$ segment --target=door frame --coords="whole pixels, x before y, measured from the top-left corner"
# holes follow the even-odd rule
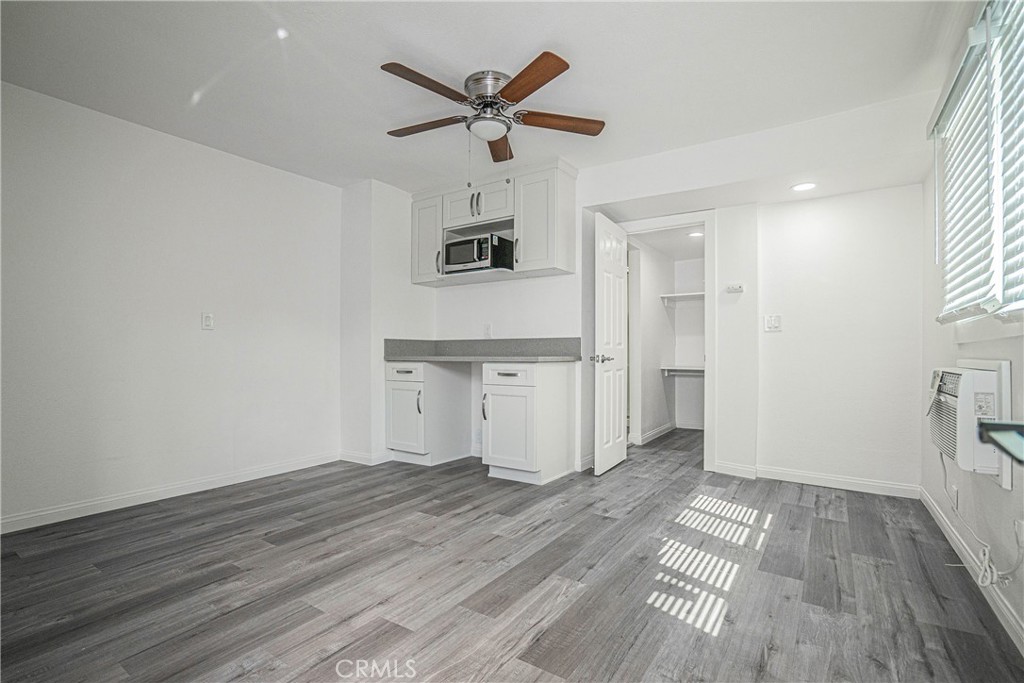
[[[625,230],[627,237],[668,230],[701,227],[704,235],[705,299],[704,313],[705,331],[704,417],[704,470],[717,471],[717,294],[720,290],[717,272],[716,211],[706,210],[617,223]],[[627,370],[630,376],[639,371],[639,353],[635,354],[631,345]],[[627,308],[631,299],[628,295],[626,301]]]

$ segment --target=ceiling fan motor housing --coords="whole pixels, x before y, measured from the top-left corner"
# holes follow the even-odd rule
[[[498,94],[501,90],[511,79],[509,75],[502,72],[491,70],[486,70],[473,73],[466,78],[463,89],[472,101],[475,108],[491,103],[497,104],[499,101]]]

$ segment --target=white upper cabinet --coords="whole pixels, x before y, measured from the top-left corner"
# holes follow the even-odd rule
[[[450,193],[423,194],[413,203],[412,224],[412,283],[432,286],[446,286],[570,273],[576,269],[575,171],[562,162],[518,175],[509,181],[505,179]],[[493,233],[513,241],[514,259],[513,270],[489,269],[443,274],[444,244],[449,241]]]
[[[574,257],[573,249],[575,228],[572,218],[573,207],[560,204],[559,169],[551,169],[517,178],[515,190],[514,267],[516,272],[522,272],[552,269],[572,273]],[[562,222],[572,226],[573,230],[560,229]],[[561,215],[560,210],[567,210]]]
[[[503,180],[443,195],[443,227],[447,228],[507,218],[513,214],[513,183]]]
[[[411,279],[412,283],[426,283],[435,281],[442,272],[442,259],[441,244],[442,230],[441,226],[442,198],[438,196],[414,202],[412,206],[412,240]]]

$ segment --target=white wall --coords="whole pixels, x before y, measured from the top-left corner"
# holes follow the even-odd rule
[[[434,337],[435,289],[410,284],[411,197],[408,193],[378,181],[369,180],[344,188],[343,248],[341,258],[342,298],[341,302],[342,330],[341,364],[342,368],[342,458],[371,465],[391,459],[385,447],[385,381],[384,338],[430,339]]]
[[[694,365],[703,366],[705,362],[705,303],[703,299],[679,301],[675,304],[674,363],[681,365]],[[679,428],[704,429],[704,377],[700,375],[681,375],[672,379],[675,397],[674,422]],[[674,292],[705,292],[704,258],[678,261],[674,263]]]
[[[10,85],[2,85],[3,352],[3,463],[2,512],[5,531],[338,459],[340,426],[339,307],[342,194],[334,188]],[[214,313],[216,330],[200,331],[200,312]]]
[[[435,289],[411,284],[410,280],[411,266],[410,238],[411,234],[411,196],[403,191],[378,181],[370,181],[372,198],[372,274],[369,289],[372,299],[371,345],[369,363],[371,370],[371,404],[372,454],[376,458],[385,453],[385,368],[383,339],[388,338],[431,339],[435,333]],[[343,261],[343,268],[352,259],[365,258],[365,255],[353,254]],[[471,396],[465,396],[466,409],[470,410]]]
[[[580,275],[573,274],[437,288],[437,306],[436,329],[439,339],[485,339],[485,325],[490,323],[493,338],[558,337],[579,337],[581,333],[581,304]]]
[[[639,290],[637,300],[640,309],[630,309],[629,316],[638,320],[641,407],[639,437],[646,442],[674,428],[674,385],[672,379],[663,377],[660,367],[673,363],[675,356],[675,313],[673,307],[665,305],[660,297],[673,291],[674,285],[673,261],[664,254],[638,243],[632,253],[631,270],[634,259],[639,265]]]
[[[367,400],[373,375],[371,359],[372,341],[372,301],[367,283],[372,282],[373,272],[372,246],[373,225],[372,182],[363,182],[343,189],[342,247],[339,251],[340,273],[340,347],[341,397],[340,401],[341,453],[344,459],[367,463],[371,462],[372,434],[369,428],[372,422],[372,401]]]
[[[1024,422],[1024,341],[1020,323],[1005,323],[989,320],[982,325],[968,323],[940,325],[934,320],[942,308],[942,267],[935,264],[934,197],[934,178],[929,178],[924,184],[924,213],[922,247],[919,257],[923,270],[923,303],[920,321],[923,339],[923,361],[918,378],[921,399],[917,411],[923,414],[927,408],[927,387],[932,367],[954,366],[959,358],[1011,360],[1012,420]],[[947,460],[948,485],[958,487],[959,511],[979,536],[992,546],[992,557],[999,569],[1006,570],[1014,563],[1017,552],[1012,523],[1014,519],[1024,519],[1024,466],[1015,463],[1012,470],[1012,491],[1004,491],[990,478],[965,472]],[[922,419],[919,433],[922,455],[920,470],[922,498],[975,575],[980,546],[962,521],[958,519],[944,491],[942,462],[938,451],[931,442],[927,421]],[[982,590],[1023,652],[1024,650],[1024,570],[1019,568],[1009,585]],[[979,336],[985,340],[965,341]]]
[[[716,458],[712,466],[713,470],[752,478],[756,471],[758,409],[759,355],[757,331],[758,315],[758,240],[757,207],[752,204],[716,210],[714,227],[715,264],[704,264],[711,275],[713,297],[705,304],[714,306],[717,319],[714,335],[716,346],[713,362],[717,385],[712,413],[714,424],[707,427],[713,430],[716,441]],[[744,293],[726,293],[726,284],[743,283]]]
[[[919,318],[912,313],[920,310],[922,293],[920,268],[922,208],[921,186],[918,185],[761,207],[759,217],[761,314],[782,314],[782,332],[761,334],[760,395],[758,415],[758,474],[796,480],[825,476],[833,484],[916,498],[920,464],[921,335]]]

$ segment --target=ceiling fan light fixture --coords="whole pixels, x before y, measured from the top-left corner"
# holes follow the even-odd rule
[[[506,121],[500,118],[485,116],[480,117],[473,117],[467,122],[467,126],[473,135],[482,140],[489,142],[497,140],[505,136],[509,131],[511,127]]]

